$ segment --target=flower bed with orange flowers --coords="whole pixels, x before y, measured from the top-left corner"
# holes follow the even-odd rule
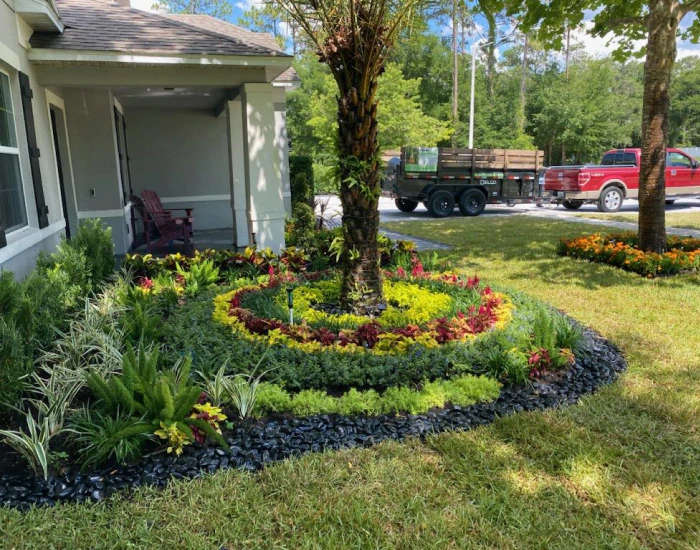
[[[667,252],[661,254],[645,252],[639,249],[637,236],[634,232],[606,235],[596,234],[570,239],[561,239],[559,253],[562,255],[607,264],[651,278],[658,276],[673,275],[686,272],[700,271],[700,239],[688,237],[669,236],[668,241]]]

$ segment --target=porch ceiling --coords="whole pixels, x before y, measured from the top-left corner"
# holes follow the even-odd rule
[[[150,86],[148,87],[118,87],[112,88],[112,93],[123,106],[136,108],[179,109],[215,109],[217,105],[222,103],[231,89],[219,87],[191,86],[175,86],[159,87]]]

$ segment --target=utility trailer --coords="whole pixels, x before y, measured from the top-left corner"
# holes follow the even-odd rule
[[[403,212],[412,212],[422,202],[433,217],[442,218],[449,216],[457,205],[464,216],[477,216],[482,213],[486,205],[504,203],[512,206],[518,203],[541,203],[543,199],[538,180],[539,172],[543,169],[544,151],[492,149],[465,149],[404,147],[401,151],[401,158],[390,164],[382,186],[384,193],[394,198],[397,208]]]

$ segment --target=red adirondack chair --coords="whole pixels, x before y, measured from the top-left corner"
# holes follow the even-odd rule
[[[193,209],[189,208],[169,210],[165,210],[157,193],[151,190],[144,190],[141,194],[140,206],[132,199],[132,204],[141,211],[142,218],[144,222],[144,234],[148,251],[153,251],[162,247],[167,243],[172,244],[176,239],[184,242],[185,253],[190,255],[193,242],[193,225],[194,219],[192,215]],[[177,217],[172,214],[177,210],[183,210],[186,215]]]

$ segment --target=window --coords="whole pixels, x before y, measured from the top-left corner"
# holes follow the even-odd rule
[[[5,225],[5,231],[9,233],[26,225],[27,221],[19,159],[19,153],[13,109],[10,93],[10,86],[9,77],[4,73],[0,72],[0,225]]]
[[[637,159],[635,153],[624,153],[623,156],[622,164],[627,165],[636,165],[637,163]]]
[[[613,153],[607,153],[609,154],[605,154],[602,160],[602,165],[606,165],[606,166],[615,164],[615,154]]]
[[[692,163],[690,158],[680,153],[674,152],[668,154],[667,161],[667,166],[675,167],[692,168]]]

